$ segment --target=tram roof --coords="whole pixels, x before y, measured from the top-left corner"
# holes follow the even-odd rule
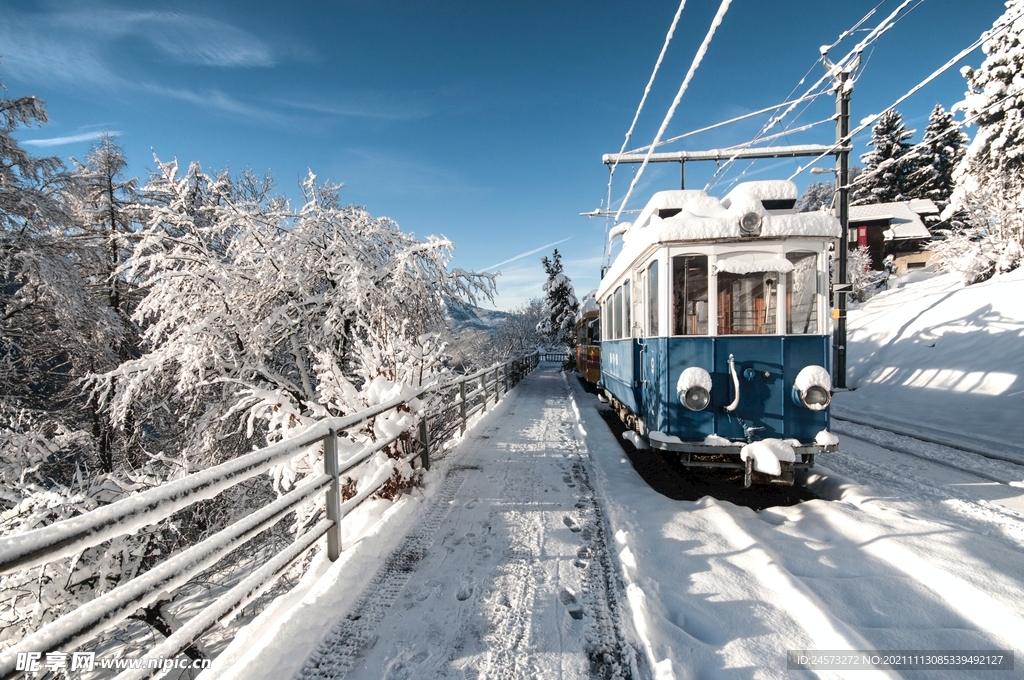
[[[722,199],[712,197],[699,190],[678,190],[655,193],[632,225],[619,225],[613,233],[622,235],[623,247],[602,280],[599,296],[651,245],[670,242],[700,242],[728,240],[755,242],[765,239],[805,236],[835,238],[840,237],[840,224],[833,215],[820,211],[797,213],[792,209],[778,210],[766,208],[764,202],[796,201],[797,187],[787,180],[743,182]],[[752,212],[761,216],[760,236],[744,236],[740,228],[740,218]]]

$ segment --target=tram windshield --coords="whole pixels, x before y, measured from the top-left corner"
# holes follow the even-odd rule
[[[778,272],[753,272],[741,274],[736,273],[720,272],[718,276],[718,335],[745,334],[776,334],[776,309]]]

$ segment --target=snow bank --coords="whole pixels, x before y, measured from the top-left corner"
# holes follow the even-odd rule
[[[1024,430],[1024,352],[1019,351],[1024,333],[1024,268],[966,288],[954,275],[947,274],[904,284],[902,288],[886,291],[850,310],[848,325],[848,384],[852,390],[835,394],[832,413],[898,426],[908,431],[931,432],[949,442],[987,446],[996,451],[1021,454]]]

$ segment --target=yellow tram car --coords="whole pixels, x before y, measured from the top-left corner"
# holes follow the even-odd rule
[[[584,298],[575,320],[576,340],[576,364],[577,370],[584,380],[596,385],[600,378],[601,365],[600,344],[601,340],[600,319],[600,310],[594,295],[595,291]]]

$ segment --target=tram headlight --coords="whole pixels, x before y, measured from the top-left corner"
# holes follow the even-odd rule
[[[828,407],[831,400],[831,380],[829,374],[823,367],[811,365],[801,370],[794,383],[793,392],[794,400],[799,404],[813,411],[821,411]]]
[[[710,395],[709,391],[699,386],[692,386],[684,392],[682,399],[682,404],[688,409],[692,411],[700,411],[706,408],[710,400]]]
[[[756,212],[748,212],[741,217],[739,223],[740,231],[743,236],[755,236],[760,235],[762,219],[761,215]]]
[[[712,385],[710,374],[704,369],[697,367],[689,367],[682,372],[677,383],[677,395],[680,401],[685,408],[692,411],[703,411],[710,402],[710,393]]]

